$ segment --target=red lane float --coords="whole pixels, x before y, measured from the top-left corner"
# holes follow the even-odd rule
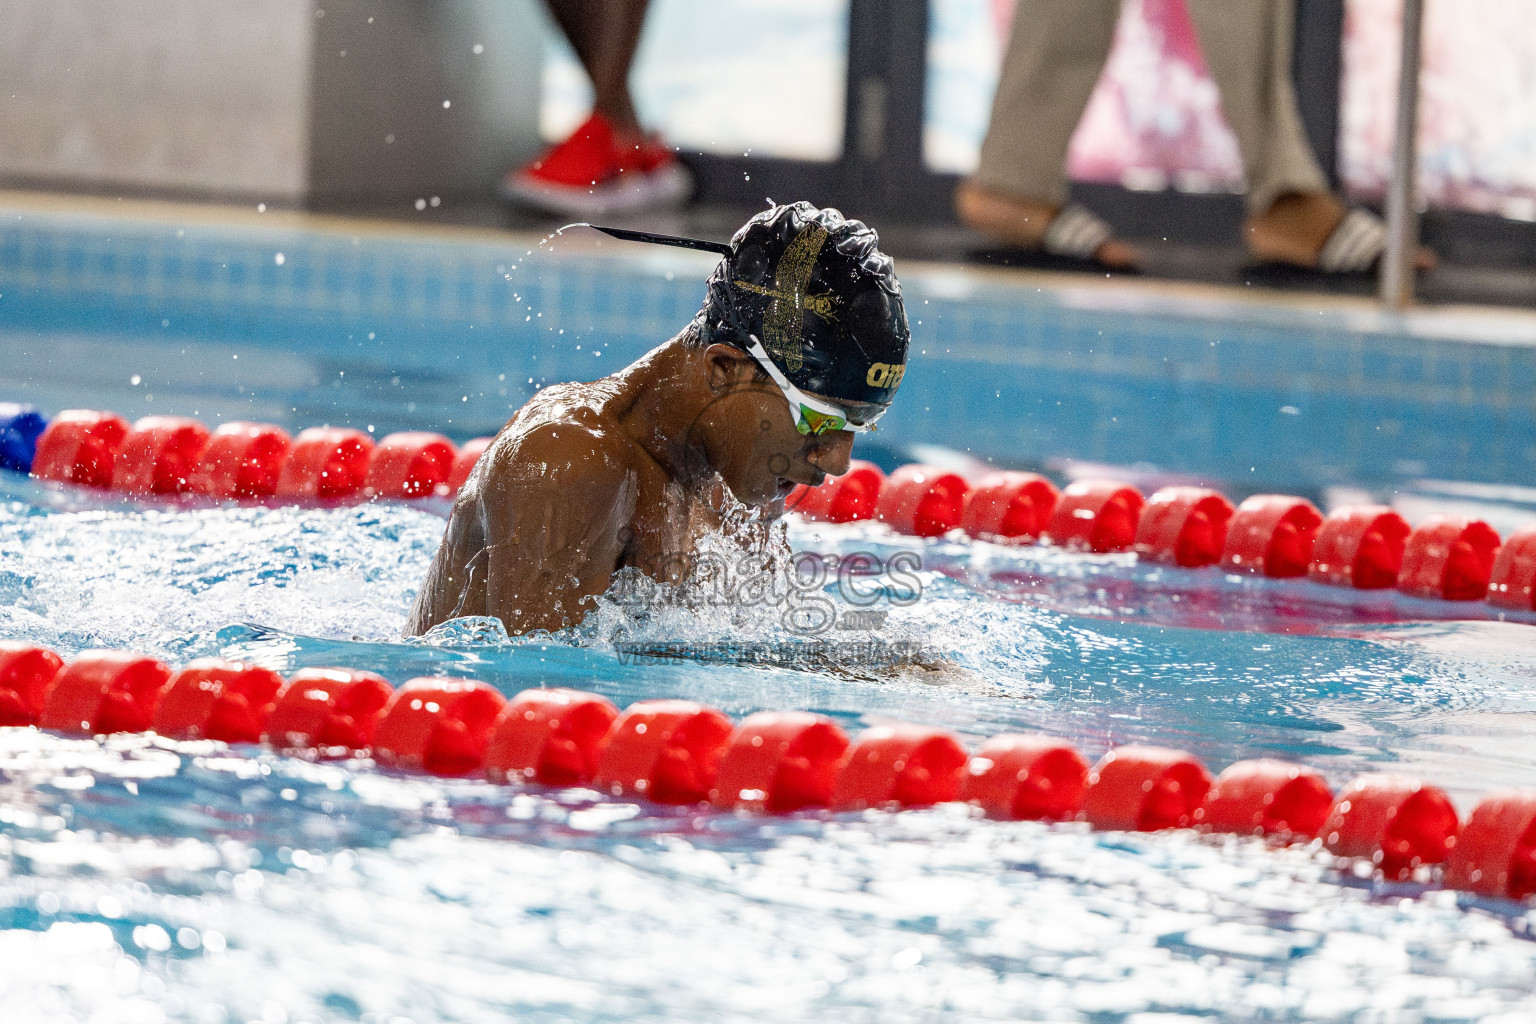
[[[954,801],[958,796],[969,757],[956,736],[946,731],[905,723],[868,728],[849,748],[840,764],[830,806],[839,811],[892,805],[907,807]]]
[[[1396,585],[1410,528],[1400,515],[1385,506],[1346,506],[1335,510],[1325,518],[1316,535],[1308,577],[1318,582],[1361,589],[1385,589]]]
[[[1193,567],[1214,563],[1284,579],[1305,573],[1316,581],[1368,590],[1400,585],[1406,594],[1455,600],[1486,599],[1497,607],[1536,611],[1536,527],[1526,527],[1501,547],[1497,534],[1483,522],[1436,516],[1412,532],[1399,515],[1382,506],[1342,507],[1324,520],[1306,499],[1282,495],[1253,495],[1236,510],[1215,490],[1165,487],[1148,502],[1133,488],[1113,481],[1077,481],[1059,495],[1049,481],[1036,474],[1008,471],[989,474],[973,490],[960,476],[924,465],[904,465],[886,482],[877,466],[854,460],[848,472],[815,488],[796,487],[786,504],[809,518],[843,522],[874,515],[900,532],[922,537],[943,535],[958,526],[977,539],[1022,542],[1033,540],[1101,553],[1135,548],[1146,559]],[[34,477],[141,494],[189,491],[216,497],[345,499],[368,495],[396,499],[457,493],[494,437],[475,438],[456,454],[448,438],[430,432],[398,432],[375,443],[359,430],[310,427],[294,442],[276,426],[233,422],[211,434],[195,419],[147,416],[131,428],[114,413],[68,409],[47,426],[37,444]]]
[[[1203,817],[1203,825],[1215,832],[1315,837],[1328,817],[1334,795],[1319,771],[1270,758],[1235,762],[1217,776],[1207,796]]]
[[[1235,512],[1232,504],[1220,493],[1210,489],[1186,486],[1173,486],[1160,489],[1146,502],[1139,516],[1134,547],[1138,554],[1154,561],[1191,568],[1213,565],[1220,559],[1226,542],[1229,522]]]
[[[1411,595],[1457,601],[1483,599],[1487,596],[1494,563],[1500,544],[1499,535],[1485,522],[1452,516],[1432,515],[1411,532],[1405,544],[1398,582],[1399,590]]]
[[[1118,482],[1099,480],[1074,481],[1064,489],[1053,511],[1045,539],[1049,544],[1099,553],[1126,551],[1135,543],[1139,519],[1144,503],[1142,495],[1134,488]]]
[[[418,769],[439,776],[462,776],[482,769],[492,729],[507,702],[499,692],[483,682],[469,679],[425,677],[410,680],[393,693],[383,710],[372,739],[372,753],[380,763]]]
[[[192,661],[172,676],[157,705],[152,724],[155,732],[174,739],[208,739],[231,743],[256,743],[260,741],[264,725],[284,680],[277,673],[253,664],[210,658]]]
[[[78,735],[149,731],[158,700],[173,671],[168,666],[150,657],[124,652],[95,650],[82,653],[60,673],[48,690],[37,724],[42,728]]]
[[[27,726],[35,723],[44,706],[47,689],[62,671],[65,662],[51,650],[19,642],[0,641],[0,726]]]
[[[276,496],[326,499],[343,499],[356,496],[366,483],[373,441],[361,431],[343,428],[319,427],[304,429],[294,441],[279,478],[276,490]]]
[[[1187,752],[1158,747],[1130,745],[1108,751],[1089,774],[1082,816],[1097,829],[1152,831],[1198,825],[1203,819],[1203,804],[1212,782],[1209,772]]]
[[[111,487],[116,453],[131,429],[127,421],[113,413],[88,410],[65,410],[51,421],[38,440],[32,466],[32,475],[38,478],[104,489]]]
[[[1459,822],[1453,806],[1442,790],[1408,777],[1383,773],[1357,777],[1338,794],[1320,833],[1327,848],[1337,856],[1372,860],[1388,881],[1406,880],[1418,866],[1442,863],[1456,842]]]
[[[1536,894],[1536,792],[1505,791],[1487,795],[1461,831],[1454,809],[1442,791],[1412,779],[1378,774],[1355,779],[1320,815],[1329,795],[1318,772],[1269,759],[1237,762],[1212,783],[1202,766],[1185,752],[1135,745],[1112,750],[1084,778],[1085,762],[1068,744],[1047,737],[1006,735],[989,739],[965,772],[965,749],[947,732],[904,723],[870,729],[852,745],[831,720],[801,712],[765,712],[750,716],[734,734],[724,714],[684,700],[642,701],[619,715],[603,697],[571,691],[529,690],[505,705],[497,692],[474,680],[416,679],[396,693],[379,676],[347,669],[305,669],[278,692],[266,729],[275,747],[364,751],[371,740],[379,761],[462,775],[478,767],[486,739],[504,747],[499,776],[570,784],[593,772],[610,792],[642,794],[658,802],[695,803],[776,811],[828,804],[839,810],[969,800],[996,817],[1061,819],[1076,816],[1101,829],[1150,830],[1187,826],[1297,838],[1317,833],[1338,857],[1369,859],[1387,880],[1406,880],[1418,867],[1445,862],[1446,887],[1514,900]],[[156,730],[168,736],[247,740],[278,680],[274,673],[249,665],[204,658],[175,673],[153,658],[92,650],[65,667],[53,653],[24,644],[0,642],[0,693],[9,686],[19,706],[46,685],[40,726],[69,734]],[[487,774],[498,778],[493,757],[485,757]],[[596,739],[612,721],[606,746]]]
[[[717,710],[685,700],[645,700],[629,706],[613,724],[601,756],[593,785],[617,795],[626,794],[643,796],[658,803],[691,804],[706,800],[714,786],[719,764],[734,730],[730,719]]]
[[[344,668],[308,668],[293,675],[278,695],[266,725],[266,741],[279,750],[360,751],[370,745],[381,713],[393,692],[389,683],[376,674]]]
[[[1488,603],[1502,608],[1525,611],[1536,610],[1536,524],[1517,529],[1500,548],[1492,569],[1487,597]]]
[[[550,786],[569,786],[589,783],[596,773],[604,743],[619,712],[612,703],[600,695],[561,688],[525,690],[510,700],[497,719],[484,757],[486,776],[494,781],[531,781]]]
[[[1018,820],[1069,820],[1080,811],[1086,791],[1089,768],[1082,756],[1066,742],[1043,735],[1004,734],[990,738],[970,761],[963,785],[962,798],[977,803],[992,817]]]
[[[880,490],[876,506],[876,518],[886,523],[898,533],[920,537],[940,536],[959,526],[969,485],[957,474],[928,465],[907,465],[899,468],[887,479]]]
[[[824,807],[830,804],[841,758],[850,744],[846,733],[828,718],[805,712],[768,712],[749,715],[737,728],[722,759],[711,801],[722,808],[742,807],[782,814],[807,807]]]
[[[885,475],[875,464],[861,460],[850,460],[849,470],[840,476],[829,477],[818,487],[797,486],[786,499],[786,508],[810,519],[838,523],[869,519],[876,515],[879,498],[886,481]]]
[[[407,499],[450,493],[448,485],[457,453],[451,441],[441,434],[423,431],[406,431],[386,435],[371,452],[364,494],[387,499]]]
[[[190,489],[196,493],[219,498],[266,498],[275,495],[278,480],[293,442],[285,431],[274,425],[236,421],[220,425],[211,436],[200,464],[190,478]]]
[[[449,494],[456,494],[464,485],[482,454],[494,441],[495,437],[478,437],[466,442],[455,458],[447,482]]]
[[[1058,489],[1045,477],[1028,472],[1002,471],[981,478],[967,496],[960,523],[961,529],[972,538],[1015,543],[1033,543],[1045,532],[1060,495]]]
[[[1446,862],[1444,881],[1445,887],[1492,897],[1522,900],[1536,893],[1536,792],[1506,790],[1488,794],[1478,804],[1461,830]]]
[[[209,428],[197,420],[184,416],[146,416],[137,421],[114,455],[113,490],[136,495],[182,493],[191,489],[191,480],[200,466],[210,440]]]
[[[1260,573],[1269,578],[1292,578],[1305,575],[1312,558],[1315,540],[1324,517],[1311,502],[1295,495],[1251,495],[1238,506],[1229,525],[1220,563],[1225,570]]]

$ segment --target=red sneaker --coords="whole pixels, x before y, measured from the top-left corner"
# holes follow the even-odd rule
[[[658,207],[683,204],[693,193],[693,180],[691,174],[676,156],[673,150],[665,145],[657,135],[651,134],[644,138],[635,150],[640,169],[645,176],[644,188],[649,194],[647,206]]]
[[[565,141],[553,147],[526,167],[509,174],[502,184],[505,197],[539,208],[567,215],[584,216],[678,204],[691,193],[692,180],[673,153],[651,136],[632,143],[621,143],[607,118],[596,111]]]

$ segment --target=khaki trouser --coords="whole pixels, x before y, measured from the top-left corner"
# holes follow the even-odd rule
[[[975,182],[1005,194],[1060,205],[1068,200],[1064,163],[1069,142],[1108,57],[1121,0],[1019,0]],[[1247,205],[1251,213],[1263,212],[1278,196],[1293,192],[1327,192],[1329,187],[1304,136],[1291,77],[1294,0],[1186,0],[1208,68],[1220,92],[1222,108],[1236,136],[1248,182]]]

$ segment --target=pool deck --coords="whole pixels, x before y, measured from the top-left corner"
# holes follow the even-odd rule
[[[1147,261],[1147,272],[1139,275],[1116,275],[991,265],[966,258],[977,249],[977,236],[954,226],[879,224],[884,248],[900,260],[902,273],[963,275],[973,280],[1054,291],[1090,294],[1112,303],[1167,300],[1192,304],[1244,305],[1290,312],[1334,311],[1389,323],[1430,327],[1436,333],[1536,347],[1536,269],[1443,266],[1432,273],[1457,281],[1484,280],[1480,286],[1439,288],[1442,297],[1466,292],[1495,299],[1428,301],[1400,314],[1384,311],[1359,280],[1321,291],[1254,283],[1225,283],[1224,278],[1242,278],[1241,250],[1139,241]],[[513,248],[535,246],[564,222],[493,203],[444,205],[421,211],[374,207],[350,211],[306,210],[274,205],[259,209],[256,204],[105,195],[0,188],[0,209],[47,214],[301,230],[335,234],[448,242],[508,243]],[[675,212],[607,217],[615,225],[668,233],[725,238],[753,211],[708,207]],[[567,250],[595,250],[599,242],[572,235],[561,239]]]

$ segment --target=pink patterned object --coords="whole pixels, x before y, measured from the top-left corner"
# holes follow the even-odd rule
[[[1206,68],[1195,30],[1182,0],[1129,0],[1123,10],[1106,68],[1074,135],[1068,157],[1068,175],[1076,180],[1114,182],[1138,189],[1175,187],[1183,191],[1242,191],[1244,178],[1236,140],[1221,110],[1219,93]]]
[[[1420,187],[1430,206],[1495,213],[1523,220],[1536,220],[1536,90],[1532,90],[1532,68],[1536,66],[1536,34],[1530,31],[1532,10],[1528,0],[1481,0],[1475,5],[1427,3],[1423,39],[1419,135]],[[1349,196],[1379,200],[1389,179],[1394,125],[1402,0],[1346,0],[1341,91],[1340,175]]]

